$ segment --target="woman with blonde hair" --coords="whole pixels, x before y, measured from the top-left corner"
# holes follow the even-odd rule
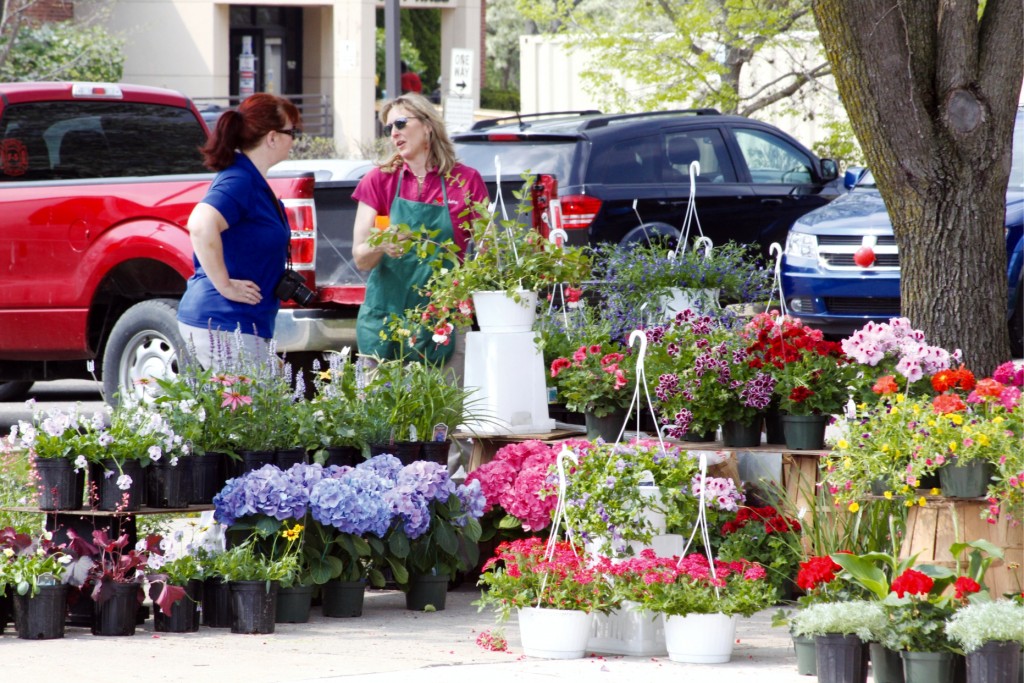
[[[381,332],[392,315],[403,317],[406,310],[427,302],[419,291],[433,273],[429,262],[395,244],[372,246],[368,242],[379,217],[387,217],[387,223],[440,231],[436,239],[453,241],[463,255],[469,240],[473,206],[489,199],[480,173],[456,160],[455,149],[434,106],[421,95],[409,93],[388,102],[381,108],[380,119],[395,151],[361,180],[353,195],[359,203],[354,228],[353,257],[358,268],[371,271],[366,290],[366,296],[357,319],[357,342],[361,355],[390,359],[400,357],[403,351],[396,342],[381,338]],[[436,345],[428,333],[417,340],[416,350],[427,362],[440,363],[449,359],[454,349],[452,341]]]

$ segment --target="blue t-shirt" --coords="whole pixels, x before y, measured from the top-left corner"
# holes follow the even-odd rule
[[[221,235],[224,259],[230,278],[256,282],[262,296],[260,303],[254,305],[230,301],[217,291],[194,256],[195,273],[189,280],[178,310],[178,321],[191,326],[233,332],[240,324],[241,332],[267,338],[273,337],[275,320],[280,304],[273,292],[286,267],[291,230],[282,217],[283,208],[265,180],[245,154],[236,153],[235,161],[230,167],[218,173],[202,201],[218,210],[229,226]]]

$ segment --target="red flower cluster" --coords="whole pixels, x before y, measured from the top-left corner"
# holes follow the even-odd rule
[[[925,595],[929,593],[935,583],[932,578],[921,572],[913,569],[907,569],[894,580],[891,585],[891,592],[895,592],[899,598],[903,598],[906,594],[917,595]]]
[[[815,393],[808,388],[803,386],[797,386],[790,392],[789,399],[796,403],[802,403]]]
[[[956,599],[961,600],[965,598],[970,594],[976,593],[980,591],[981,587],[979,583],[969,577],[962,576],[957,578],[956,582],[954,583],[955,597]]]
[[[959,368],[942,370],[932,376],[931,381],[932,387],[936,392],[941,393],[955,389],[960,389],[966,391],[971,391],[975,385],[975,376],[962,365]]]
[[[778,311],[756,315],[743,331],[752,341],[748,348],[750,355],[749,366],[759,369],[769,364],[781,369],[786,364],[800,359],[804,349],[812,350],[822,356],[832,355],[836,356],[843,355],[839,343],[824,341],[822,332],[803,325],[799,319],[779,315]]]
[[[766,533],[782,533],[790,531],[798,532],[801,528],[799,522],[793,519],[784,517],[772,506],[762,507],[741,507],[735,519],[722,525],[722,531],[724,535],[729,535],[741,529],[751,522],[763,524]]]
[[[836,572],[841,571],[841,566],[834,562],[828,555],[811,557],[808,561],[800,563],[800,567],[796,577],[796,584],[805,591],[809,591],[821,585],[829,583],[836,578]]]
[[[934,398],[932,402],[932,409],[937,414],[947,414],[957,412],[961,412],[966,409],[966,405],[962,399],[955,394],[942,394]]]
[[[899,387],[893,375],[885,375],[876,381],[872,388],[873,392],[880,395],[885,395],[895,393],[899,391]]]

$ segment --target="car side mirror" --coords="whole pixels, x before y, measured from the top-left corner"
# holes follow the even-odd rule
[[[838,166],[835,160],[825,158],[827,159],[821,159],[821,166],[822,180],[826,182],[834,180],[838,177]]]
[[[863,167],[852,166],[847,168],[844,178],[844,187],[848,190],[852,190],[863,176],[866,169]]]

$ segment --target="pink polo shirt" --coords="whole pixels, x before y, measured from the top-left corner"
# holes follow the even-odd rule
[[[394,199],[400,172],[402,176],[401,198],[409,200],[440,205],[443,201],[441,177],[436,170],[428,171],[420,191],[415,175],[404,165],[399,172],[387,173],[376,167],[362,178],[353,194],[354,199],[371,207],[380,215],[389,215],[391,204]],[[468,221],[475,215],[460,216],[465,209],[475,203],[481,202],[486,204],[489,200],[487,189],[479,173],[474,169],[458,162],[445,181],[449,210],[454,228],[455,241],[460,250],[460,257],[464,254],[469,237]]]

